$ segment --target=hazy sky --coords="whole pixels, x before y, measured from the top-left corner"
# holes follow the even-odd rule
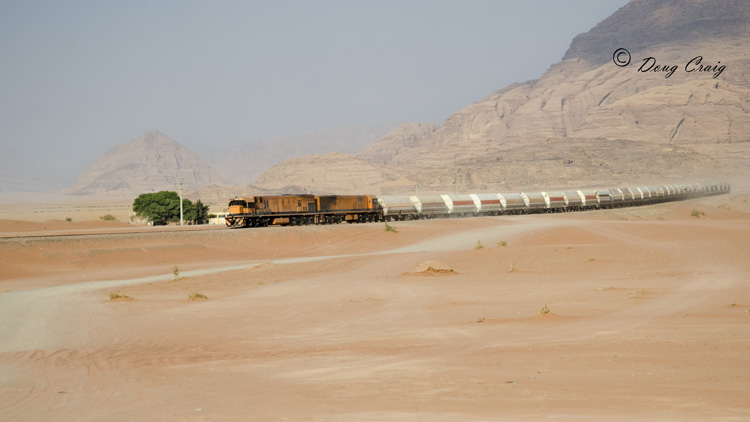
[[[334,127],[398,121],[440,123],[451,114],[508,84],[538,78],[549,65],[560,60],[575,35],[585,32],[625,4],[627,0],[432,1],[311,1],[105,1],[66,1],[0,0],[0,151],[14,148],[35,161],[61,173],[68,183],[111,146],[136,138],[148,130],[158,130],[196,151],[206,150],[206,144],[228,146],[247,139],[288,135]]]

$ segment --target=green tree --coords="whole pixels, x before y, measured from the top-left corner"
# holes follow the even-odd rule
[[[133,211],[138,215],[148,219],[156,225],[163,225],[169,222],[179,222],[180,218],[180,199],[178,193],[171,191],[160,191],[162,192],[141,194],[133,203]],[[189,222],[202,223],[206,218],[209,207],[198,201],[194,204],[188,199],[183,199],[183,220]]]
[[[185,222],[195,222],[197,218],[197,211],[195,205],[190,201],[184,198],[183,203],[183,218]],[[179,207],[178,209],[177,220],[175,221],[179,221]]]
[[[194,221],[198,224],[203,224],[207,223],[208,219],[209,210],[209,206],[202,203],[199,198],[194,205],[196,210],[196,217]]]
[[[173,219],[176,210],[177,219],[179,216],[179,196],[176,192],[168,191],[161,191],[159,192],[142,194],[136,198],[133,204],[133,210],[137,215],[148,219],[157,225],[162,225]]]

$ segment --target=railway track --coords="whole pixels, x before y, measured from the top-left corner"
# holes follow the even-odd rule
[[[72,238],[95,237],[118,235],[142,235],[187,232],[224,230],[225,226],[215,225],[197,225],[195,226],[168,226],[146,227],[134,227],[112,228],[88,229],[60,230],[17,232],[10,232],[0,233],[0,241],[5,240],[57,238]]]

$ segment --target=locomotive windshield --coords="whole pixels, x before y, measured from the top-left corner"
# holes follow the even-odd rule
[[[229,204],[229,206],[238,206],[247,207],[247,202],[244,200],[232,200]]]

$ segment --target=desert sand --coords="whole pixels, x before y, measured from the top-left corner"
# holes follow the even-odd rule
[[[397,233],[385,232],[382,224],[190,230],[132,230],[122,223],[66,221],[28,222],[6,218],[0,224],[0,293],[0,408],[2,419],[15,421],[292,420],[326,421],[667,420],[750,420],[750,193],[739,193],[636,208],[578,213],[394,222]],[[76,232],[79,236],[33,237],[46,231],[56,235]]]

